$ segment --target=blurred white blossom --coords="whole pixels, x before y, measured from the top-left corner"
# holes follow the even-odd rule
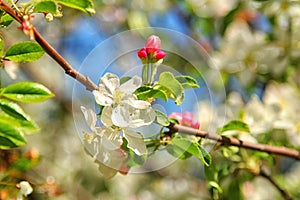
[[[26,197],[33,192],[33,189],[30,184],[26,181],[21,181],[19,184],[20,190],[17,196],[17,200],[22,200],[24,196],[25,197]]]

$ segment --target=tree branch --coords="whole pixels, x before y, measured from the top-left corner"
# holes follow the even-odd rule
[[[184,126],[171,124],[169,127],[171,129],[183,133],[192,135],[217,141],[225,145],[232,146],[237,146],[243,148],[249,149],[275,154],[281,155],[293,158],[300,160],[300,152],[295,150],[283,147],[277,147],[269,145],[251,143],[249,142],[239,140],[235,138],[230,138],[214,134]],[[40,44],[47,54],[51,56],[60,66],[65,72],[65,73],[78,81],[86,87],[86,89],[90,91],[97,90],[98,88],[88,77],[83,75],[76,70],[55,50],[40,34],[33,26],[33,30],[36,42]],[[0,8],[13,17],[17,21],[20,23],[24,22],[22,16],[18,13],[6,3],[0,0]]]
[[[46,53],[56,61],[65,72],[65,73],[78,81],[85,86],[87,90],[91,91],[96,90],[98,90],[98,88],[88,77],[83,75],[76,70],[58,53],[41,35],[33,26],[32,31],[33,31],[36,42],[40,44],[40,46],[44,49]],[[22,16],[18,13],[6,3],[1,0],[0,3],[0,8],[2,9],[20,23],[24,22]]]
[[[213,140],[219,142],[224,145],[229,146],[235,146],[243,148],[255,150],[272,154],[275,154],[289,157],[294,158],[297,160],[300,160],[300,152],[296,150],[287,148],[285,147],[273,146],[265,144],[258,144],[240,140],[235,138],[231,138],[212,133],[208,133],[208,132],[176,124],[172,124],[168,127],[172,130],[177,131],[181,133],[198,136],[199,137],[208,139]]]
[[[269,181],[281,194],[285,200],[292,200],[292,197],[286,192],[288,191],[286,191],[277,184],[273,179],[265,170],[261,169],[260,170],[260,171],[258,175],[262,176],[263,177]]]

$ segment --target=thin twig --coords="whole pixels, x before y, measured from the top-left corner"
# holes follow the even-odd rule
[[[292,200],[292,197],[286,192],[288,191],[286,191],[277,184],[273,179],[265,170],[261,169],[258,175],[262,176],[263,177],[269,181],[281,194],[285,200]]]
[[[224,145],[231,146],[235,146],[243,148],[255,150],[272,154],[274,154],[286,156],[300,160],[300,152],[296,150],[287,148],[286,147],[272,146],[271,145],[254,143],[249,142],[240,140],[235,138],[231,138],[212,133],[208,133],[208,132],[176,124],[173,124],[168,127],[178,132],[197,136],[199,137],[208,139],[213,140],[219,142]]]

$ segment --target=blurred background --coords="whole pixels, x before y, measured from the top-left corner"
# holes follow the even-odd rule
[[[199,62],[203,67],[200,75],[191,62],[170,53],[165,59],[165,63],[181,73],[191,75],[199,81],[201,89],[196,92],[198,100],[192,107],[187,107],[189,111],[196,110],[195,117],[201,124],[201,129],[211,131],[229,120],[238,119],[249,124],[251,134],[233,132],[231,136],[250,141],[289,147],[300,150],[300,98],[299,94],[300,76],[299,62],[300,58],[300,3],[295,0],[162,0],[95,0],[96,15],[89,16],[73,9],[63,8],[64,17],[55,19],[51,22],[46,22],[42,15],[36,15],[32,22],[46,39],[78,70],[83,71],[82,64],[91,51],[108,38],[123,31],[149,27],[166,28],[189,36],[203,48],[199,53]],[[55,93],[56,97],[45,102],[29,105],[22,105],[41,128],[38,134],[27,136],[28,144],[24,147],[8,151],[0,151],[0,174],[9,171],[9,178],[29,181],[34,187],[34,193],[27,199],[114,199],[118,200],[187,199],[213,199],[209,178],[205,177],[205,171],[202,163],[195,158],[179,160],[160,170],[141,174],[118,175],[108,180],[101,177],[93,160],[85,153],[76,129],[72,113],[72,93],[74,80],[66,76],[60,67],[46,54],[42,59],[30,64],[11,64],[2,75],[2,85],[6,85],[23,80],[30,80],[42,83]],[[283,199],[281,193],[265,177],[255,175],[256,170],[263,166],[276,182],[295,198],[300,198],[300,163],[288,158],[260,154],[256,152],[216,146],[211,152],[217,176],[216,181],[223,189],[220,199]],[[15,23],[7,31],[2,33],[7,45],[27,39]],[[174,46],[182,51],[191,50],[190,43],[182,42]],[[22,158],[31,160],[27,167],[18,167],[15,163]],[[221,80],[215,81],[211,69],[218,70]],[[108,56],[113,50],[118,51],[113,48],[102,49]],[[210,80],[209,86],[214,95],[210,94],[206,80]],[[163,37],[163,48],[168,39]],[[97,84],[97,76],[92,79]],[[141,35],[146,41],[147,36]],[[100,68],[102,61],[98,60]],[[5,187],[1,193],[5,194]]]

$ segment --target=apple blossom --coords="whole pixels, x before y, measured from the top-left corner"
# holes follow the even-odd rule
[[[149,102],[137,99],[133,92],[142,85],[142,79],[137,76],[132,77],[131,79],[124,83],[120,85],[120,80],[115,74],[107,73],[101,78],[99,86],[99,90],[94,90],[93,93],[98,104],[104,106],[111,106],[111,116],[112,122],[115,126],[122,127],[129,127],[134,128],[142,126],[151,124],[154,120],[156,115]],[[104,110],[103,115],[107,114]],[[105,110],[108,111],[108,109]]]

